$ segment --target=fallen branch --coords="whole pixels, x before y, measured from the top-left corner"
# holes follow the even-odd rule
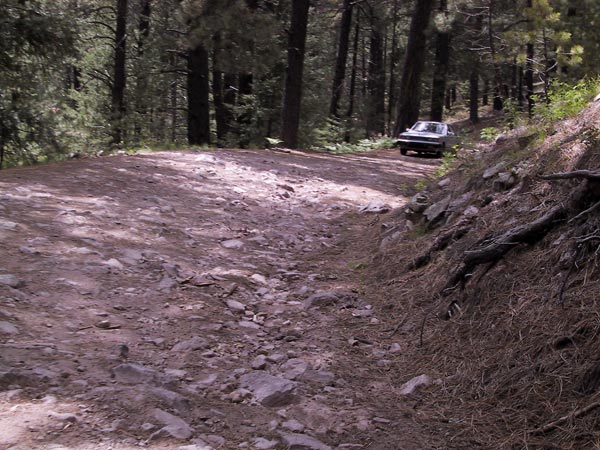
[[[592,180],[600,180],[600,171],[580,170],[575,170],[577,171],[557,173],[545,175],[540,175],[539,177],[544,180],[567,179],[571,179],[582,178]]]
[[[600,406],[600,401],[596,401],[584,407],[574,411],[560,418],[541,427],[534,430],[530,431],[530,434],[542,434],[546,433],[555,429],[564,423],[576,418],[584,415],[588,413],[594,409]]]
[[[569,220],[569,224],[586,215],[600,208],[600,200],[593,205],[589,208],[583,211],[576,216]]]

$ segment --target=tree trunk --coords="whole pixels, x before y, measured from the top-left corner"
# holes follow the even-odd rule
[[[398,10],[398,0],[394,0],[393,6],[392,25],[393,26],[392,33],[392,38],[390,54],[390,70],[388,98],[387,121],[387,128],[388,132],[391,132],[391,124],[393,112],[393,106],[395,105],[396,97],[395,93],[396,89],[396,84],[395,69],[398,61],[397,60],[397,32]]]
[[[340,24],[339,42],[338,46],[334,77],[333,82],[330,106],[330,115],[338,120],[340,116],[338,109],[344,83],[348,52],[350,34],[352,22],[352,0],[344,0],[343,11]]]
[[[491,60],[494,72],[494,86],[493,109],[498,111],[503,109],[502,86],[502,76],[500,64],[497,60],[497,54],[495,46],[495,38],[493,32],[493,16],[494,0],[489,0],[488,17],[488,36]]]
[[[533,73],[534,51],[534,45],[531,41],[526,44],[526,61],[524,78],[525,80],[526,95],[525,96],[527,103],[528,113],[529,117],[532,117],[534,104],[534,100],[533,93],[534,95],[533,82]],[[532,0],[527,0],[527,8],[532,8]],[[531,30],[532,26],[531,24],[528,24],[528,29]]]
[[[430,117],[432,121],[442,121],[443,115],[446,81],[448,73],[450,52],[450,46],[451,36],[449,32],[444,30],[436,32],[435,54],[433,79],[432,88],[431,106]],[[447,0],[440,0],[439,11],[442,15],[447,12]]]
[[[411,21],[406,52],[404,60],[403,72],[400,85],[400,93],[397,106],[397,118],[394,133],[396,136],[404,130],[407,126],[411,125],[418,120],[420,107],[420,94],[421,76],[423,71],[426,54],[426,36],[425,32],[428,27],[433,4],[433,0],[417,0]]]
[[[120,146],[123,140],[124,128],[124,120],[126,108],[124,98],[126,83],[126,38],[127,10],[128,4],[127,0],[117,0],[117,9],[115,39],[114,72],[111,96],[111,113],[112,139],[111,144],[114,146]]]
[[[478,110],[479,104],[479,63],[472,65],[469,81],[470,88],[469,105],[469,115],[470,121],[474,124],[479,122]]]
[[[291,24],[289,33],[288,50],[288,65],[286,69],[286,74],[284,100],[282,115],[282,131],[281,135],[284,145],[289,148],[297,148],[302,94],[302,84],[304,60],[309,8],[310,0],[292,0],[292,9]]]
[[[143,60],[144,54],[144,46],[149,36],[150,30],[151,0],[141,0],[141,11],[138,24],[138,35],[137,48],[138,68],[136,88],[136,107],[137,117],[135,118],[134,133],[137,140],[140,139],[142,128],[141,122],[145,122],[145,118],[148,107],[148,92],[149,80],[147,66]]]
[[[368,79],[367,83],[368,89],[366,130],[368,138],[375,134],[383,134],[385,122],[385,69],[383,62],[382,37],[381,35],[382,25],[378,16],[378,12],[371,6],[370,55],[368,69]]]
[[[209,65],[208,54],[205,48],[200,44],[188,51],[188,67],[187,84],[188,106],[188,143],[191,145],[201,145],[210,143],[210,131],[209,78]]]
[[[218,31],[213,37],[212,76],[212,87],[213,101],[215,112],[217,142],[217,146],[222,146],[227,130],[226,117],[224,99],[223,74],[220,70],[219,59],[220,45],[221,37]]]
[[[350,142],[350,131],[352,118],[354,111],[354,105],[356,89],[357,64],[358,62],[358,48],[360,33],[360,10],[358,10],[356,16],[355,32],[353,44],[353,54],[351,70],[348,107],[346,114],[346,132],[344,138],[345,142]]]

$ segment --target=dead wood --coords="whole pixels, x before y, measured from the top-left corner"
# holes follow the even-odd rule
[[[433,255],[435,253],[445,249],[452,242],[458,240],[467,234],[470,230],[472,226],[463,226],[456,228],[454,228],[438,236],[434,241],[427,251],[410,262],[407,268],[408,272],[422,267],[426,265],[430,262]]]
[[[545,180],[568,179],[573,179],[580,178],[578,179],[600,180],[600,171],[580,170],[576,170],[576,171],[557,173],[545,175],[540,175],[539,177]]]
[[[560,418],[541,427],[531,431],[530,434],[543,434],[553,430],[559,427],[559,426],[576,418],[584,415],[588,413],[596,408],[600,406],[600,401],[596,401],[582,408],[576,410]]]
[[[495,238],[480,242],[480,247],[475,250],[466,252],[461,265],[449,279],[442,291],[442,295],[448,295],[451,290],[458,285],[464,286],[467,278],[477,266],[487,263],[492,263],[499,260],[514,247],[520,244],[531,244],[543,238],[566,214],[567,209],[563,204],[559,204],[551,209],[543,216],[530,223],[518,226],[507,231]]]

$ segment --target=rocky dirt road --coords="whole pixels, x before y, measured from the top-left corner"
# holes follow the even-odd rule
[[[360,268],[369,261],[369,245],[362,227],[381,216],[360,209],[377,210],[383,203],[394,209],[404,204],[403,190],[438,164],[434,159],[403,157],[393,150],[366,155],[334,156],[293,152],[232,150],[213,152],[175,152],[72,161],[55,165],[0,171],[0,449],[22,450],[39,449],[185,449],[401,449],[422,448],[410,411],[403,410],[398,392],[407,379],[391,379],[388,370],[403,343],[367,337],[381,334],[390,319],[364,286]]]

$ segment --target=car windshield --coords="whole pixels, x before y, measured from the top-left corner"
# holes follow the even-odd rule
[[[412,131],[423,132],[427,132],[439,134],[444,134],[444,125],[439,123],[427,122],[418,122],[412,127]]]

